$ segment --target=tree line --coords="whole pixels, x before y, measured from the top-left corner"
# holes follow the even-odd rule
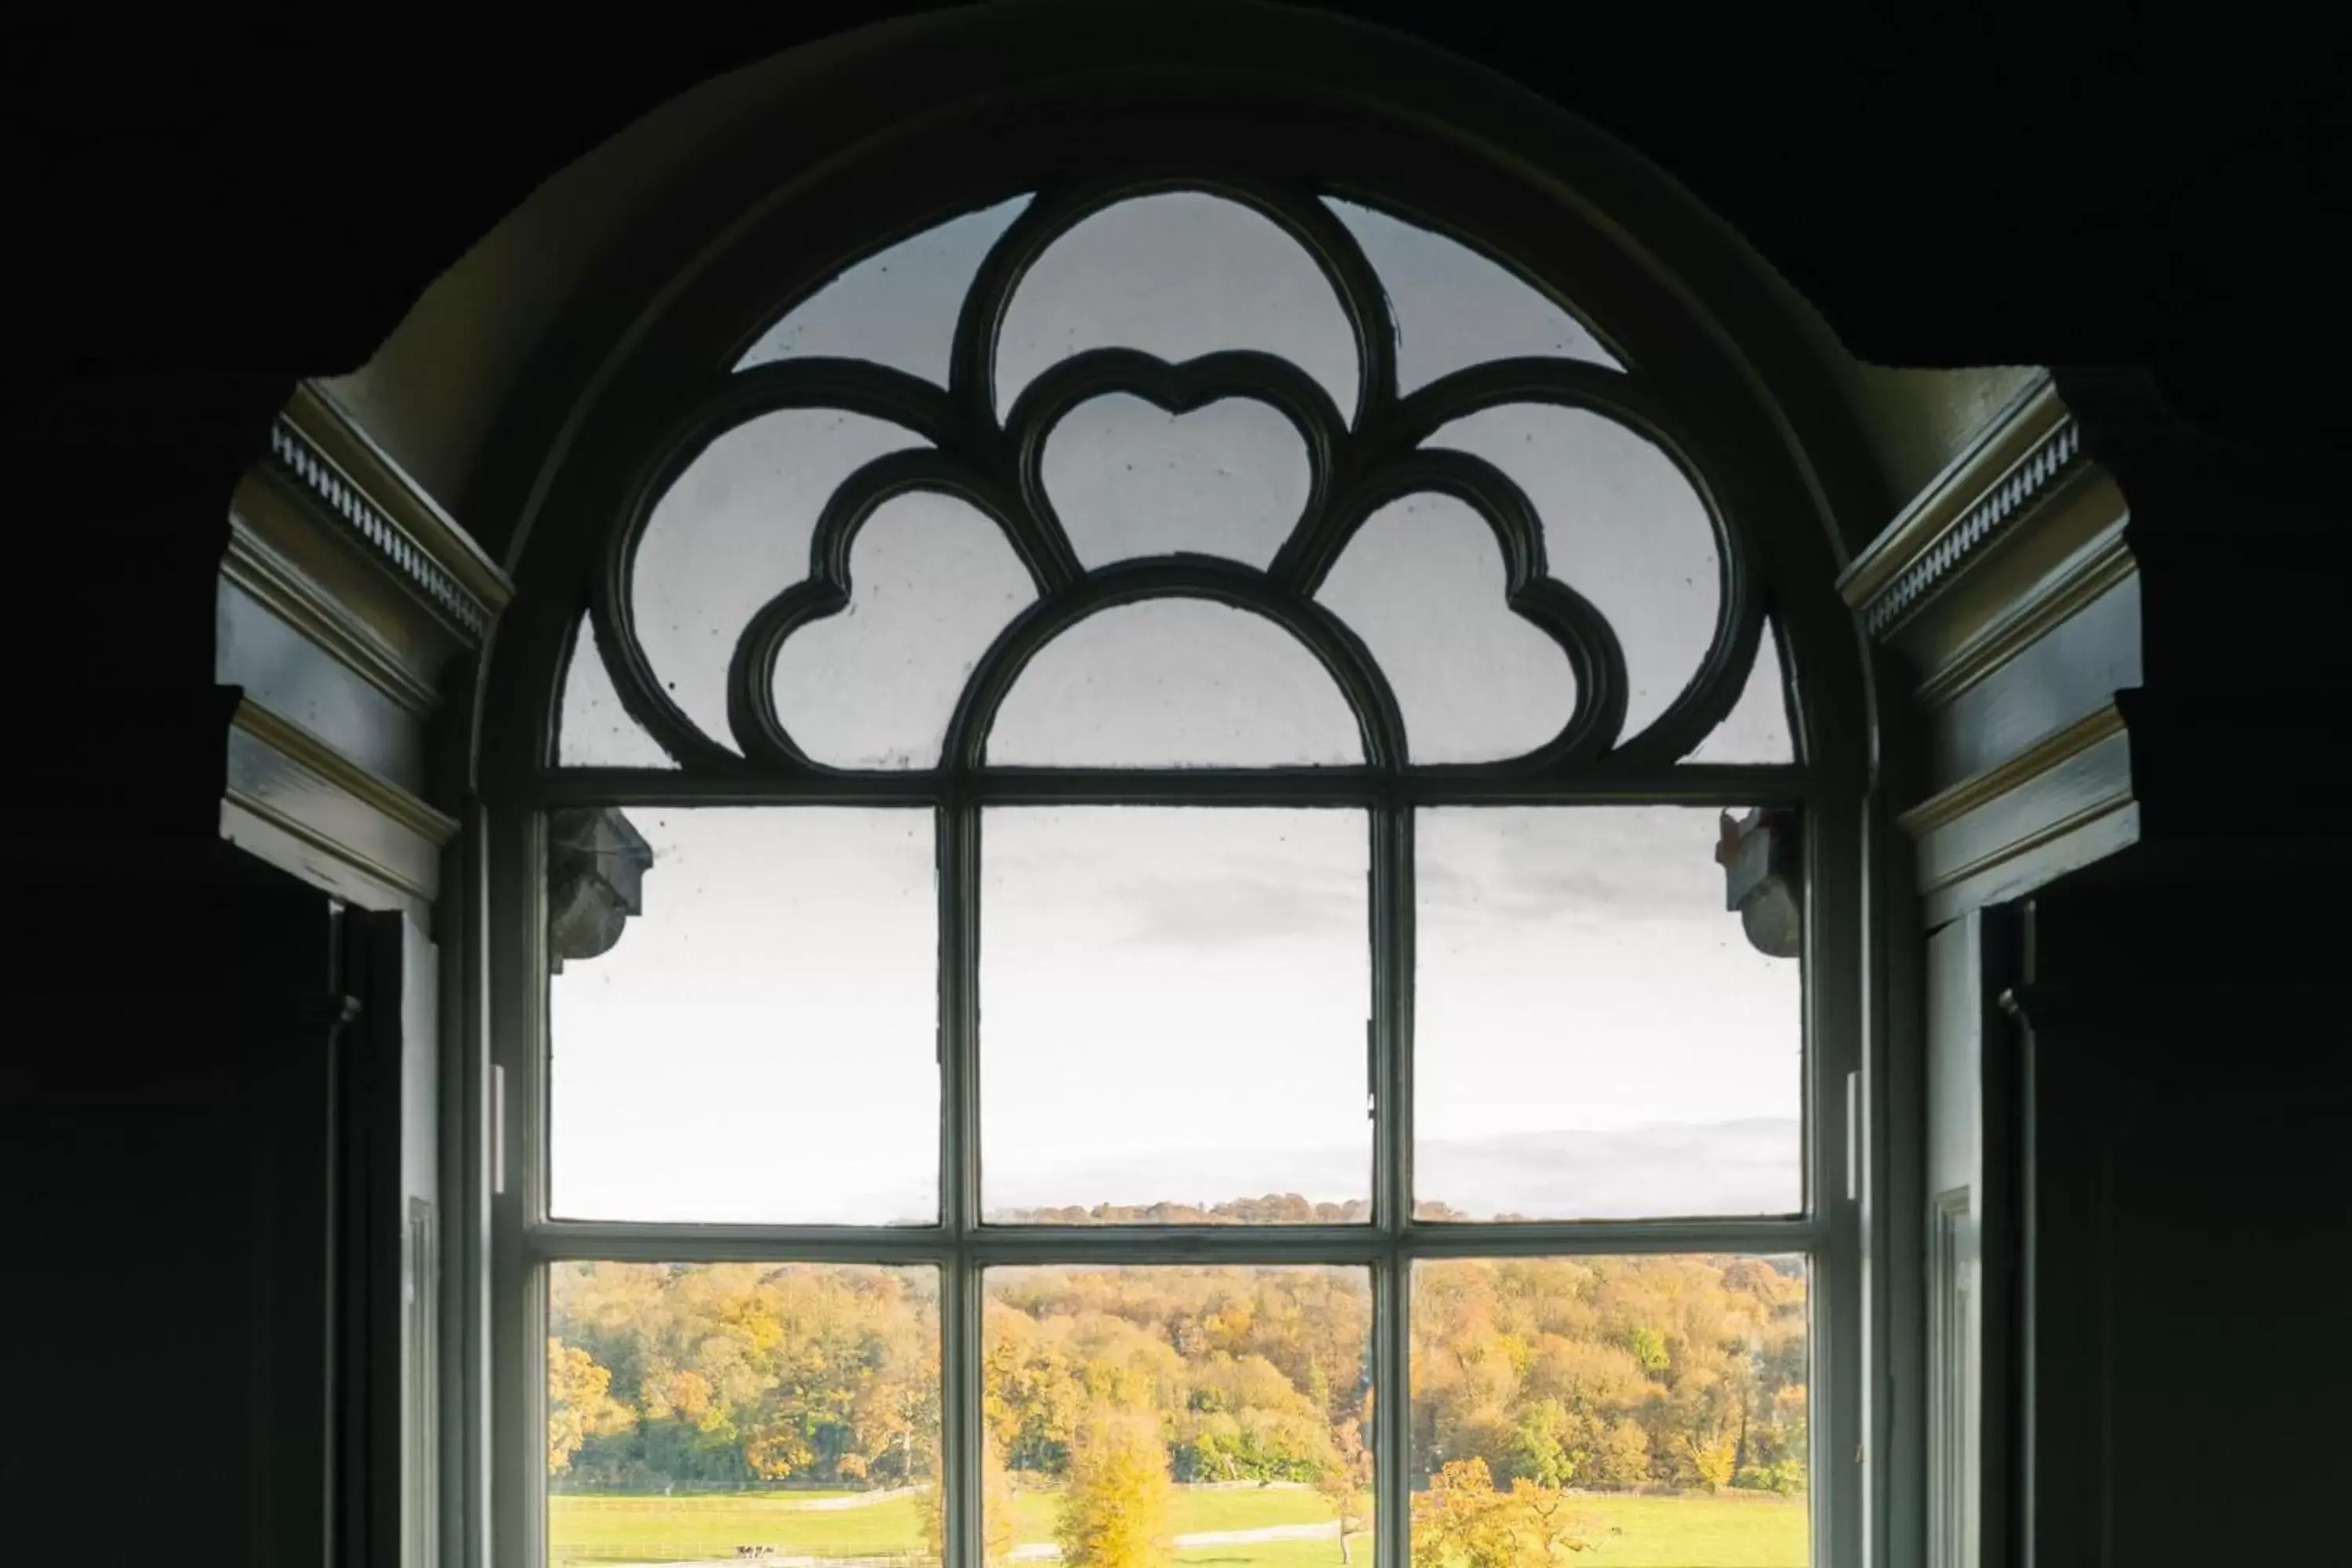
[[[1569,1490],[1738,1486],[1793,1491],[1805,1484],[1805,1283],[1797,1266],[1746,1258],[1675,1256],[1423,1262],[1414,1270],[1410,1426],[1417,1556],[1456,1568],[1502,1568],[1577,1549],[1580,1525],[1559,1500]],[[1022,1481],[1062,1489],[1065,1561],[1117,1568],[1151,1561],[1152,1498],[1177,1481],[1297,1481],[1318,1487],[1348,1535],[1370,1528],[1370,1300],[1362,1268],[1139,1266],[1001,1269],[988,1275],[982,1329],[983,1477],[992,1495]],[[834,1265],[595,1263],[558,1268],[551,1288],[548,1462],[558,1486],[576,1489],[735,1487],[767,1482],[861,1488],[929,1485],[940,1458],[939,1277],[933,1269]]]

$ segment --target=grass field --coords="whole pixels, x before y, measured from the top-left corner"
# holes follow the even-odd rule
[[[779,1555],[845,1557],[900,1555],[919,1551],[920,1497],[901,1497],[863,1507],[814,1511],[802,1505],[834,1494],[797,1492],[634,1496],[560,1494],[551,1499],[550,1558],[551,1566],[730,1559],[738,1545],[771,1545]],[[1760,1495],[1727,1494],[1718,1497],[1591,1496],[1578,1502],[1603,1533],[1601,1549],[1580,1561],[1599,1568],[1802,1568],[1807,1559],[1805,1503]],[[1318,1495],[1305,1489],[1179,1489],[1173,1524],[1178,1535],[1315,1522],[1329,1516]],[[1337,1542],[1309,1539],[1204,1545],[1178,1552],[1183,1568],[1338,1568]],[[1017,1495],[1018,1541],[1050,1542],[1056,1497],[1042,1491]],[[1358,1568],[1370,1562],[1368,1536],[1349,1543]]]

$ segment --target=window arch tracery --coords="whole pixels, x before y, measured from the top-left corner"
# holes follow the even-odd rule
[[[1193,766],[1353,766],[1372,776],[1433,780],[1471,766],[1530,781],[1601,777],[1690,756],[1739,707],[1738,762],[1794,762],[1769,689],[1780,663],[1744,543],[1675,436],[1670,403],[1563,305],[1486,256],[1378,208],[1264,182],[1077,185],[955,216],[848,267],[781,316],[675,423],[646,499],[611,530],[583,637],[607,668],[579,674],[563,765],[646,765],[633,726],[688,773],[847,782],[874,772],[961,779],[1022,763],[990,760],[988,731],[1030,662],[1091,618],[1146,602],[1199,600],[1245,612],[1290,637],[1320,666],[1353,715],[1358,753],[1189,760]],[[865,611],[877,576],[919,619],[883,634],[959,652],[945,719],[862,745],[816,690],[859,656],[803,657]],[[1216,423],[1256,486],[1193,483],[1157,512],[1110,464],[1157,444],[1199,464],[1220,456],[1183,426]],[[926,552],[958,588],[909,607],[904,580]],[[892,322],[871,358],[845,354],[845,310]],[[1050,325],[1056,282],[1076,289],[1085,329]],[[1489,536],[1489,571],[1458,544],[1467,522]],[[1160,267],[1139,301],[1117,288],[1139,264]],[[1408,308],[1432,324],[1430,349],[1404,331]],[[911,320],[950,332],[943,349],[899,325]],[[1394,283],[1375,270],[1360,235],[1391,257]],[[1480,341],[1548,352],[1475,357]],[[920,649],[865,654],[910,668]],[[1464,724],[1484,691],[1498,712]],[[1402,379],[1409,340],[1418,383]]]

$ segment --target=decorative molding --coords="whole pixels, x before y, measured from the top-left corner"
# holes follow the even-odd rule
[[[2038,740],[1996,765],[1949,786],[1897,816],[1897,825],[1916,839],[1947,826],[2108,739],[2126,732],[2123,716],[2112,702],[2105,703],[2089,714]]]
[[[256,532],[241,518],[232,514],[229,543],[221,574],[402,708],[419,716],[428,715],[440,704],[437,691],[413,669],[384,639]]]
[[[2087,467],[2080,426],[2057,396],[2053,383],[2045,377],[2030,389],[1967,450],[1916,497],[1840,578],[1840,592],[1859,615],[1869,636],[1883,637],[1917,609],[1943,583],[2008,534],[2016,523]]]
[[[2082,456],[2080,428],[2069,419],[1958,519],[1939,531],[1864,608],[1864,627],[1872,636],[1883,636],[1925,598],[1937,584],[1995,541],[2062,478],[2071,476]]]
[[[1947,871],[1935,879],[1934,889],[1948,888],[1971,879],[1998,865],[2011,861],[2134,803],[2126,795],[2117,794],[2094,802],[2053,821],[1973,860]]]
[[[262,858],[326,886],[332,891],[363,904],[374,907],[364,892],[373,891],[429,909],[438,890],[338,840],[257,795],[232,784],[222,798],[222,837]],[[248,835],[236,831],[239,817],[258,825],[268,834],[325,857],[331,864],[324,867],[299,858],[289,864],[284,853],[272,854],[268,842],[253,842]]]
[[[511,584],[478,545],[341,411],[310,384],[305,383],[270,429],[270,468],[319,504],[364,552],[428,605],[472,646],[479,647],[498,613],[511,597]]]
[[[1968,639],[1947,661],[1920,682],[1916,694],[1929,707],[1946,706],[2035,642],[2135,574],[2137,566],[2124,541],[2124,523],[2120,521],[2109,526],[2065,564]]]
[[[2012,900],[2066,873],[2103,858],[2139,841],[2138,803],[2126,792],[2113,794],[2067,814],[1997,849],[1933,879],[1923,885],[1923,917],[1931,926],[1947,923],[1969,909]]]
[[[2130,733],[2113,703],[2045,737],[2019,755],[1937,795],[1896,819],[1914,838],[1924,915],[1932,926],[1986,903],[2012,899],[2072,869],[2116,852],[2139,840],[2141,805],[2134,792]]]
[[[458,831],[458,822],[404,789],[355,763],[304,728],[247,698],[240,702],[232,718],[233,726],[437,848],[450,841]],[[240,805],[276,820],[275,811],[245,799]]]
[[[328,512],[348,525],[352,536],[376,558],[421,595],[476,647],[486,637],[491,613],[346,479],[297,430],[282,418],[271,428],[270,457],[274,467],[324,506]]]

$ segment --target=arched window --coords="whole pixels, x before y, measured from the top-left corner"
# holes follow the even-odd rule
[[[544,895],[530,930],[548,980],[501,1015],[538,1046],[506,1058],[526,1100],[505,1344],[550,1359],[510,1394],[521,1426],[546,1433],[550,1551],[593,1557],[632,1530],[597,1492],[780,1483],[879,1495],[814,1513],[769,1497],[709,1524],[697,1549],[1004,1560],[1059,1549],[1117,1568],[1238,1542],[1439,1562],[1481,1568],[1497,1520],[1554,1554],[1616,1532],[1754,1529],[1825,1552],[1823,1455],[1852,1415],[1808,1416],[1813,1367],[1851,1331],[1852,1241],[1827,1193],[1842,1181],[1851,1020],[1807,997],[1825,927],[1793,890],[1852,858],[1832,804],[1852,755],[1793,695],[1828,618],[1797,590],[1790,480],[1695,319],[1564,203],[1392,126],[1259,125],[1159,105],[1056,134],[1006,125],[992,166],[865,174],[860,197],[803,195],[695,277],[568,459],[509,682],[529,718],[499,788]],[[1735,910],[1760,857],[1780,923]],[[1160,1546],[1106,1546],[1124,1519]]]

